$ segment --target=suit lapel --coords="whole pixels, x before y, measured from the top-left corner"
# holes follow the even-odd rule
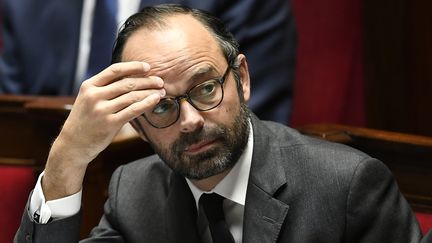
[[[200,238],[198,234],[196,219],[197,221],[197,211],[195,205],[195,201],[191,192],[185,180],[182,176],[172,173],[170,187],[170,192],[167,200],[167,204],[165,212],[167,225],[166,234],[169,242],[177,242],[200,243]]]
[[[254,133],[254,146],[251,170],[248,185],[245,207],[243,233],[243,242],[267,242],[271,243],[277,240],[283,223],[287,215],[289,207],[288,205],[274,197],[278,190],[285,186],[287,182],[284,169],[280,164],[281,158],[279,147],[272,145],[268,135],[270,133],[266,127],[254,117],[252,118]]]

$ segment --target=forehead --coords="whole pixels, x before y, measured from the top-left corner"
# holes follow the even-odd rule
[[[180,14],[167,17],[167,25],[159,29],[150,29],[143,28],[132,34],[126,42],[124,48],[122,55],[122,61],[143,61],[149,63],[152,69],[150,74],[161,76],[168,80],[170,75],[179,76],[201,69],[205,66],[213,67],[219,71],[218,66],[224,66],[225,59],[221,49],[215,38],[201,23],[191,16]]]

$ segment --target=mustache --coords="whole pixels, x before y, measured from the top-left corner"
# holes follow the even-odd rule
[[[218,127],[214,128],[205,128],[188,133],[181,134],[179,138],[174,142],[172,147],[173,151],[177,152],[181,152],[185,150],[187,147],[191,145],[199,142],[203,140],[215,140],[219,138],[223,138],[226,131],[221,127]]]

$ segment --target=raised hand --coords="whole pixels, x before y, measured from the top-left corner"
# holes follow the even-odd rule
[[[146,63],[140,62],[115,63],[100,73],[83,82],[71,112],[51,149],[48,159],[42,184],[45,196],[47,200],[63,197],[78,192],[81,188],[84,175],[88,164],[102,151],[108,146],[121,127],[158,103],[161,97],[165,95],[162,78],[147,75],[151,67]]]

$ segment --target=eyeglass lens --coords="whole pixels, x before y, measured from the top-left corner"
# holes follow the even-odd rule
[[[145,116],[149,123],[154,126],[159,128],[166,127],[174,123],[178,119],[180,107],[180,100],[185,99],[195,108],[200,111],[204,111],[212,109],[219,105],[222,100],[223,94],[221,83],[216,80],[210,80],[196,86],[189,91],[186,95],[176,99],[172,98],[168,98],[161,100],[151,112],[145,113]]]
[[[184,95],[174,98],[167,98],[163,99],[156,105],[152,111],[144,113],[144,116],[151,125],[157,128],[164,128],[169,126],[176,122],[180,114],[180,101],[185,98],[194,108],[200,111],[207,111],[216,107],[222,102],[223,96],[223,88],[222,86],[226,77],[229,72],[229,67],[223,76],[223,77],[202,82],[192,88]]]

